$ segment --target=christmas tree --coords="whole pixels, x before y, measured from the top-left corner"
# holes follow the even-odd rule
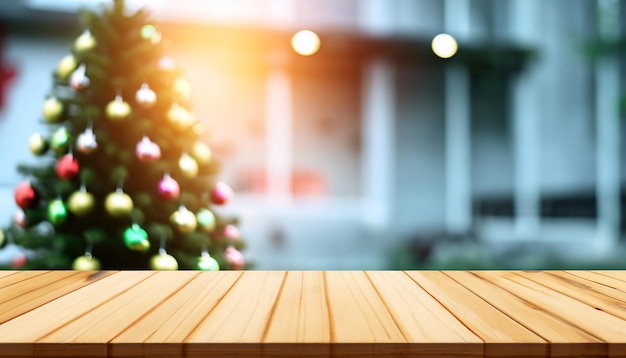
[[[28,140],[29,149],[37,158],[37,165],[21,165],[17,168],[26,178],[15,190],[15,200],[19,208],[10,227],[1,236],[10,237],[15,244],[33,254],[14,262],[14,267],[38,268],[111,269],[242,269],[245,262],[240,251],[244,245],[236,226],[236,219],[222,217],[216,213],[216,206],[227,204],[233,197],[232,188],[217,179],[219,166],[206,142],[203,126],[191,111],[191,88],[174,62],[168,57],[158,29],[149,20],[144,9],[128,14],[123,0],[117,0],[100,11],[80,11],[84,31],[76,38],[69,54],[61,60],[53,76],[52,89],[43,104],[43,120],[51,133],[36,133]]]

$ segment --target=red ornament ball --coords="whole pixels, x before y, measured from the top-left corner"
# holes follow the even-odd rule
[[[12,268],[19,268],[24,266],[27,262],[27,257],[23,254],[19,254],[15,257],[14,257],[11,263]]]
[[[64,179],[70,179],[76,176],[79,172],[79,166],[78,162],[72,154],[66,154],[58,160],[56,167],[56,172],[59,178]]]
[[[228,203],[233,199],[234,193],[232,189],[229,185],[225,183],[220,181],[221,182],[217,182],[210,194],[210,198],[213,203],[217,205],[224,205]]]
[[[169,174],[166,174],[161,180],[158,184],[158,191],[160,196],[164,199],[168,200],[172,200],[178,198],[180,193],[180,187],[177,181],[172,178]]]
[[[20,208],[25,209],[29,207],[33,204],[36,199],[37,195],[30,182],[26,181],[21,183],[17,186],[14,194],[15,202]]]

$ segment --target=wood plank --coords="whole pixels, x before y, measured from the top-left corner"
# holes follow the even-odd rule
[[[444,271],[444,273],[502,312],[545,340],[550,343],[550,357],[597,357],[606,356],[607,349],[603,341],[544,310],[501,287],[471,272],[465,271]]]
[[[114,273],[112,272],[66,271],[58,271],[42,275],[38,275],[31,279],[22,281],[8,287],[12,288],[10,293],[0,290],[0,296],[2,296],[0,307],[0,324],[34,309],[62,296],[94,282]]]
[[[289,356],[288,352],[292,352],[299,348],[303,352],[300,356],[330,356],[330,324],[325,291],[323,273],[319,271],[288,271],[283,289],[278,299],[271,322],[266,331],[263,340],[264,344],[264,353],[273,356]],[[305,350],[302,344],[308,344]],[[301,344],[299,347],[295,344]]]
[[[246,271],[230,290],[217,304],[197,327],[185,340],[185,357],[204,357],[208,356],[235,357],[258,356],[258,352],[262,351],[262,340],[267,327],[270,323],[276,301],[282,288],[286,274],[282,271]]]
[[[583,278],[589,281],[597,283],[622,292],[626,292],[626,281],[619,280],[615,278],[609,276],[603,275],[597,272],[591,271],[574,270],[570,271],[564,271],[572,275]]]
[[[618,280],[625,282],[626,282],[626,270],[598,270],[594,271],[590,271],[606,276],[611,277]]]
[[[49,271],[22,271],[17,274],[6,275],[0,279],[0,304],[13,299],[14,298],[24,291],[24,289],[16,289],[17,285],[23,285],[20,287],[24,287],[23,282],[34,278],[38,276],[43,276],[51,272]]]
[[[0,270],[0,280],[4,277],[16,274],[17,273],[21,271],[9,270]]]
[[[31,357],[35,356],[34,342],[58,328],[99,306],[145,279],[154,273],[149,271],[125,271],[115,273],[73,292],[69,293],[33,310],[19,316],[0,325],[0,356],[4,355],[14,357]],[[106,346],[104,352],[106,357]]]
[[[103,351],[108,355],[107,348],[108,342],[118,335],[168,297],[173,294],[200,273],[197,271],[159,271],[108,301],[58,328],[37,340],[36,349],[36,355],[47,356],[47,351],[52,345],[56,350],[55,355],[62,351],[63,355],[70,356],[96,355]],[[89,345],[89,350],[84,349],[83,345]],[[41,348],[38,352],[37,347]]]
[[[485,343],[484,357],[545,357],[548,353],[548,345],[546,341],[500,311],[469,290],[440,271],[410,271],[406,273],[420,286],[425,290]]]
[[[0,304],[3,304],[16,298],[46,286],[58,280],[72,276],[77,272],[72,271],[41,271],[41,274],[36,275],[23,280],[20,280],[13,283],[0,289]]]
[[[626,321],[594,308],[568,296],[537,283],[526,277],[533,274],[528,272],[519,274],[514,272],[496,271],[481,271],[473,274],[498,285],[502,287],[534,305],[571,324],[606,342],[608,346],[607,356],[626,356]]]
[[[550,272],[545,272],[523,273],[524,277],[560,293],[582,302],[595,309],[604,311],[622,319],[626,321],[626,293],[609,287],[592,282],[571,274],[560,271],[552,271]]]
[[[382,325],[390,326],[394,323],[398,326],[403,338],[413,346],[411,352],[413,354],[435,354],[441,356],[476,357],[483,357],[483,341],[469,330],[444,307],[434,299],[410,277],[402,271],[372,271],[366,273],[377,294],[381,297],[386,310],[392,316],[393,322],[380,321]],[[366,296],[373,295],[367,291]],[[456,342],[452,345],[448,343]]]
[[[109,352],[111,357],[148,356],[154,358],[161,357],[165,358],[183,356],[183,348],[182,343],[185,339],[211,311],[241,276],[242,271],[229,271],[227,272],[203,272],[195,277],[177,292],[129,327],[111,341]]]

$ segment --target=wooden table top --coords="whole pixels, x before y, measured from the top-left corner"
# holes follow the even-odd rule
[[[626,271],[270,271],[202,272],[107,271],[95,272],[61,271],[0,271],[0,356],[93,357],[315,357],[319,356],[396,357],[626,357]]]

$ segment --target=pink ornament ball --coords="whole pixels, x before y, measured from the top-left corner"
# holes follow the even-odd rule
[[[225,253],[225,258],[227,262],[231,267],[234,270],[239,270],[243,269],[245,261],[242,253],[236,249],[232,246],[230,246],[226,248]]]
[[[15,213],[13,217],[14,224],[19,227],[23,228],[27,227],[28,223],[28,221],[26,215],[24,211],[20,209],[18,209]]]
[[[88,154],[92,152],[97,149],[98,145],[95,135],[92,129],[88,128],[82,133],[78,137],[76,142],[76,146],[78,151],[84,154]]]
[[[178,198],[180,193],[180,187],[177,181],[172,178],[168,173],[158,182],[158,191],[160,196],[164,199],[169,200],[173,200]]]
[[[149,162],[158,160],[161,156],[161,152],[160,148],[157,143],[153,142],[146,136],[144,136],[141,141],[137,143],[136,148],[136,155],[138,159],[142,161]]]
[[[223,232],[224,237],[228,239],[237,240],[241,239],[241,235],[239,230],[236,226],[229,224],[224,227]]]

